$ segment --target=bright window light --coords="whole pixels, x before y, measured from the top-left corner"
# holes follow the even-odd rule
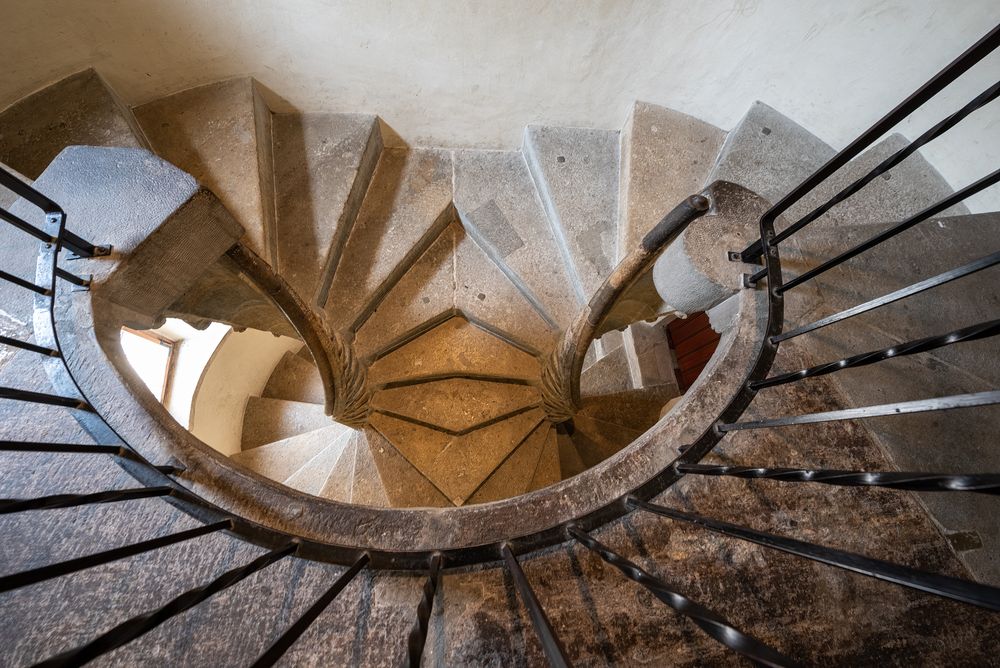
[[[163,402],[173,345],[170,341],[154,334],[123,328],[120,335],[122,348],[130,364],[158,401]]]

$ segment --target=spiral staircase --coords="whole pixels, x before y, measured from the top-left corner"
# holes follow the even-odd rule
[[[130,110],[93,69],[69,76],[0,112],[3,248],[0,371],[3,550],[0,554],[3,665],[419,665],[730,665],[742,658],[766,665],[904,663],[986,665],[1000,652],[1000,535],[994,522],[1000,462],[992,446],[999,422],[997,213],[971,214],[962,201],[1000,181],[996,171],[955,191],[918,152],[972,113],[994,113],[1000,82],[910,142],[889,130],[1000,45],[998,26],[839,153],[773,108],[757,102],[729,133],[670,109],[638,102],[621,131],[529,125],[519,152],[407,146],[374,115],[295,112],[247,78],[182,91]],[[228,458],[186,433],[144,389],[115,342],[120,326],[153,328],[167,316],[295,336],[305,345],[280,359],[261,395],[248,398],[240,452]],[[706,368],[682,395],[651,322],[703,311],[721,338],[704,349]]]

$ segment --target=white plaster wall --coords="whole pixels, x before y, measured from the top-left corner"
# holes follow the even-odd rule
[[[218,346],[207,367],[194,396],[188,429],[201,440],[226,455],[234,454],[240,451],[244,411],[249,397],[260,395],[278,362],[286,352],[297,352],[302,346],[302,342],[288,337],[277,337],[269,333],[248,329],[243,332],[230,331]]]
[[[137,104],[180,89],[239,74],[251,74],[299,109],[377,113],[410,144],[512,148],[518,146],[523,125],[536,122],[619,128],[636,98],[676,108],[729,130],[756,98],[777,107],[838,148],[1000,21],[1000,2],[989,0],[523,0],[480,2],[461,0],[2,0],[5,67],[0,72],[0,103],[7,103],[65,74],[94,64],[130,103]],[[954,130],[955,142],[926,150],[927,155],[956,187],[1000,165],[1000,115],[995,104]],[[995,54],[903,131],[909,138],[1000,77],[1000,55]],[[977,199],[978,208],[1000,206],[1000,193]]]
[[[196,393],[206,368],[220,344],[232,328],[224,324],[213,321],[205,330],[195,329],[182,320],[168,317],[165,325],[154,331],[175,341],[172,364],[166,396],[163,403],[168,412],[183,426],[190,429],[190,419]]]

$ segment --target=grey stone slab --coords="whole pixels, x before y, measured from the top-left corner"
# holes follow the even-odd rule
[[[373,299],[396,281],[454,217],[452,202],[452,161],[450,152],[427,149],[387,149],[382,152],[356,221],[346,243],[342,258],[336,268],[325,308],[329,319],[338,328],[348,327],[371,308]]]
[[[666,320],[654,324],[638,322],[632,324],[623,333],[624,343],[634,387],[639,387],[671,385],[677,388],[678,384],[673,366],[673,359],[666,333]]]
[[[523,147],[525,158],[572,276],[578,281],[578,294],[583,302],[589,299],[613,269],[618,235],[617,230],[619,156],[619,132],[577,128],[528,126],[525,132]]]
[[[371,453],[374,460],[391,506],[396,507],[453,507],[451,501],[397,451],[395,447],[375,429],[368,427],[365,431]]]
[[[376,410],[403,416],[452,432],[466,431],[505,415],[540,403],[540,395],[536,388],[528,385],[494,382],[477,379],[453,378],[378,390],[372,398],[372,406]]]
[[[580,387],[581,395],[585,397],[608,394],[629,390],[633,388],[632,379],[627,356],[625,349],[620,347],[599,359],[581,374]]]
[[[559,443],[555,427],[550,427],[547,431],[544,444],[540,453],[537,465],[530,482],[527,491],[534,491],[559,482],[562,478],[560,463]]]
[[[401,347],[376,360],[368,369],[369,383],[378,384],[421,377],[430,377],[451,374],[482,374],[497,375],[525,380],[539,378],[540,366],[537,358],[511,345],[505,341],[471,323],[463,317],[455,316],[438,325]]]
[[[188,173],[212,191],[243,226],[246,231],[244,243],[266,261],[272,259],[271,236],[273,209],[269,208],[270,200],[263,192],[271,185],[270,174],[262,174],[260,154],[270,150],[270,144],[259,145],[257,125],[266,121],[257,118],[252,79],[237,78],[186,90],[161,98],[135,108],[134,113],[156,153]]]
[[[367,440],[360,440],[356,448],[351,502],[355,504],[378,507],[391,507],[392,505],[381,478],[378,467]]]
[[[283,482],[321,452],[338,440],[348,428],[338,424],[334,424],[317,430],[299,434],[232,455],[231,459],[249,468],[266,477]]]
[[[36,179],[61,150],[72,145],[128,147],[145,148],[148,144],[128,109],[122,105],[110,88],[92,68],[67,77],[37,92],[18,101],[0,113],[0,162],[9,165],[29,178]]]
[[[539,464],[540,457],[545,446],[548,442],[548,436],[551,431],[551,425],[543,421],[535,429],[482,484],[468,499],[467,504],[487,503],[519,495],[528,491]]]
[[[455,152],[455,203],[466,229],[512,281],[536,303],[540,306],[549,319],[566,328],[578,312],[581,304],[563,263],[550,261],[561,254],[521,152],[463,150]]]
[[[269,443],[331,425],[335,422],[324,413],[324,405],[250,396],[245,409],[242,438],[242,450],[248,450]]]
[[[306,361],[296,353],[287,352],[278,363],[267,382],[261,396],[267,398],[271,398],[317,404],[323,404],[325,400],[325,394],[323,384],[318,369],[311,359]]]
[[[304,300],[322,305],[334,271],[341,258],[345,244],[356,219],[382,149],[382,139],[375,116],[356,114],[289,113],[274,115],[272,121],[278,270]]]
[[[305,493],[322,496],[326,489],[327,482],[342,460],[350,459],[356,434],[352,432],[344,432],[337,439],[308,461],[283,482],[287,486]],[[353,475],[353,464],[350,468],[350,474]]]
[[[621,134],[621,153],[618,256],[619,260],[638,247],[644,235],[674,207],[688,197],[700,191],[714,165],[726,135],[723,131],[698,119],[674,110],[644,102],[636,102]]]
[[[615,454],[635,440],[643,431],[630,428],[582,415],[578,413],[573,419],[575,429],[571,437],[582,462],[588,468],[594,466]]]

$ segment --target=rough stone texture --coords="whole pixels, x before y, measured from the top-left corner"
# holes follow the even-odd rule
[[[460,378],[453,378],[382,390],[373,395],[372,404],[376,410],[401,416],[450,432],[466,432],[518,410],[540,403],[538,391],[532,386],[509,383],[502,383]]]
[[[542,421],[519,447],[511,453],[496,470],[488,477],[468,500],[467,504],[485,503],[506,498],[529,491],[535,472],[538,468],[543,449],[547,443],[552,426]]]
[[[559,443],[556,430],[553,426],[547,432],[545,442],[542,448],[537,465],[530,482],[527,491],[533,491],[544,488],[561,480]]]
[[[632,428],[600,420],[578,413],[573,419],[574,430],[571,435],[576,450],[585,466],[589,468],[609,458],[631,443],[641,434],[642,430]]]
[[[571,437],[561,429],[557,434],[557,440],[559,459],[560,475],[563,480],[570,478],[584,471],[587,467],[582,460]]]
[[[250,396],[245,410],[242,437],[242,450],[248,450],[269,443],[331,425],[334,421],[325,415],[324,405]]]
[[[343,435],[342,439],[338,444],[339,452],[336,458],[331,458],[317,464],[326,464],[316,473],[317,477],[322,477],[316,494],[324,498],[347,503],[351,502],[354,483],[354,468],[359,446],[362,440],[357,433]]]
[[[714,164],[725,137],[722,130],[700,120],[674,110],[643,102],[636,102],[621,134],[621,168],[620,173],[618,257],[619,261],[639,245],[644,235],[674,207],[686,198],[700,191]]]
[[[327,290],[357,216],[382,149],[382,139],[375,116],[352,114],[288,113],[274,115],[272,121],[277,242],[277,270],[307,302],[323,305]]]
[[[388,507],[392,505],[379,472],[378,467],[367,440],[362,435],[356,448],[351,499],[354,504],[379,507]]]
[[[627,355],[624,348],[616,348],[583,371],[581,375],[580,386],[582,396],[604,395],[629,390],[633,388]]]
[[[262,258],[271,259],[270,237],[273,226],[273,208],[268,188],[272,187],[271,176],[261,172],[260,152],[270,151],[270,145],[259,145],[257,124],[265,122],[256,113],[254,83],[249,77],[223,81],[182,91],[135,108],[134,112],[153,148],[159,156],[188,173],[214,193],[246,230],[243,242]]]
[[[666,333],[666,319],[653,324],[641,322],[632,323],[623,333],[624,342],[633,386],[638,387],[655,386],[674,386],[680,394],[673,364],[673,360]]]
[[[326,313],[336,328],[348,327],[376,305],[371,302],[399,278],[454,217],[452,205],[452,160],[448,152],[425,149],[389,149],[382,152],[356,222],[348,238],[341,261],[336,267],[326,307]]]
[[[232,455],[230,459],[251,469],[264,476],[280,482],[283,482],[304,465],[338,439],[344,432],[342,425],[333,425],[316,430],[299,434]]]
[[[399,348],[378,359],[368,368],[369,383],[382,384],[405,379],[432,377],[455,373],[460,374],[494,374],[500,369],[505,377],[526,380],[539,377],[540,371],[538,359],[519,349],[461,317],[457,316],[449,319]]]
[[[275,367],[265,386],[261,396],[267,398],[273,398],[306,403],[323,404],[325,399],[324,387],[316,365],[311,360],[307,361],[295,353],[287,352]]]
[[[618,185],[619,158],[618,132],[576,128],[529,126],[525,132],[523,147],[524,155],[571,275],[574,279],[581,303],[587,301],[613,269],[617,239]]]
[[[670,399],[680,396],[675,385],[655,385],[642,388],[626,390],[616,393],[584,397],[579,414],[588,417],[626,427],[643,431],[657,422],[662,408]]]
[[[581,305],[563,263],[550,261],[561,254],[521,152],[483,151],[456,151],[455,156],[455,203],[467,231],[515,284],[539,306],[548,319],[564,327],[571,323]]]
[[[286,485],[307,494],[322,495],[331,472],[348,452],[346,445],[352,441],[353,434],[349,432],[344,432],[332,443],[306,463],[298,470],[285,480]]]
[[[366,427],[365,433],[371,453],[381,478],[384,482],[384,488],[391,505],[395,507],[452,507],[452,503],[433,483],[408,462],[402,454],[374,428]]]

